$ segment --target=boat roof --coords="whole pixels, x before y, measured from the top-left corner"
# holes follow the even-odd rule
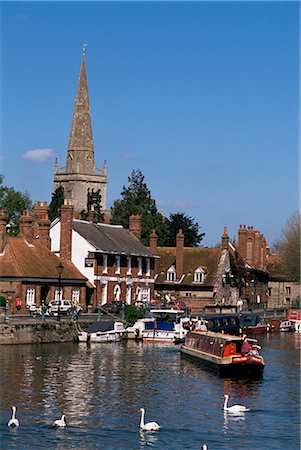
[[[114,329],[114,325],[115,321],[111,321],[105,320],[107,321],[99,321],[94,323],[88,327],[87,332],[88,333],[105,332],[110,331]]]
[[[172,314],[185,314],[185,312],[184,310],[170,309],[153,309],[152,308],[151,313],[163,313],[167,314],[165,313]]]
[[[215,332],[209,331],[200,331],[196,330],[191,332],[193,334],[195,334],[207,336],[213,338],[217,338],[222,339],[226,341],[242,341],[243,339],[243,337],[241,336],[237,336],[224,333]]]

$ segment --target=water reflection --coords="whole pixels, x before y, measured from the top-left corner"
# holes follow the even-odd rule
[[[0,372],[1,416],[0,423],[1,443],[4,448],[86,449],[137,450],[149,446],[159,449],[180,450],[184,448],[199,450],[201,442],[206,442],[209,448],[231,449],[254,448],[279,450],[284,448],[299,449],[299,431],[295,412],[300,410],[300,383],[299,360],[300,336],[285,336],[279,334],[265,338],[261,343],[267,365],[262,380],[249,380],[223,379],[189,361],[180,358],[180,351],[178,346],[144,345],[137,342],[97,344],[52,344],[25,346],[2,346],[0,356]],[[142,406],[162,427],[162,431],[155,433],[139,432],[140,410]],[[230,406],[237,403],[246,405],[252,411],[238,416],[223,412],[224,393],[230,396]],[[9,430],[7,426],[12,404],[16,404],[21,426],[19,430]],[[51,423],[65,413],[69,424],[66,430],[54,430]]]
[[[141,449],[147,446],[154,446],[157,442],[158,441],[158,437],[157,432],[145,432],[141,430],[140,431],[140,447]]]

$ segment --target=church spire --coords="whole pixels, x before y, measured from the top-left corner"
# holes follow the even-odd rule
[[[66,166],[66,173],[72,174],[73,173],[94,175],[95,170],[94,157],[94,148],[92,134],[92,130],[87,79],[86,72],[85,49],[88,44],[83,44],[82,59],[76,97],[68,146]]]

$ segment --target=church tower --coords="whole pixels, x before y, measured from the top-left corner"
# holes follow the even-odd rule
[[[107,186],[106,165],[106,160],[102,169],[95,169],[94,154],[94,147],[92,133],[92,129],[86,70],[86,63],[85,46],[83,46],[83,51],[79,78],[72,121],[67,153],[66,166],[59,168],[57,158],[55,162],[54,183],[54,191],[61,185],[64,189],[64,197],[71,200],[74,207],[74,212],[75,216],[79,216],[81,211],[87,210],[88,193],[98,192],[101,196],[101,211],[105,213],[106,207],[106,190]]]

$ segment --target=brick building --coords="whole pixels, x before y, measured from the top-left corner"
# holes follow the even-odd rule
[[[50,232],[52,243],[52,251],[64,258],[70,259],[79,270],[88,278],[90,289],[86,304],[93,310],[106,303],[117,301],[124,301],[129,304],[148,302],[154,298],[154,272],[155,258],[152,252],[140,242],[141,228],[141,220],[140,216],[131,215],[129,230],[124,229],[121,225],[112,225],[77,219],[73,219],[73,206],[70,200],[66,200],[61,210],[61,219],[57,219],[52,223]]]
[[[75,215],[79,218],[81,211],[87,210],[88,193],[99,193],[101,196],[101,211],[107,215],[106,208],[107,170],[105,161],[102,169],[95,169],[94,152],[94,147],[92,133],[92,128],[88,90],[85,55],[83,51],[79,78],[70,134],[67,152],[66,163],[65,167],[59,167],[57,159],[55,163],[54,184],[54,191],[61,185],[64,189],[64,197],[72,200],[74,207]]]
[[[153,252],[161,258],[156,262],[156,276],[155,287],[158,301],[166,298],[177,301],[184,301],[193,312],[201,312],[206,305],[211,304],[236,305],[241,293],[243,282],[241,274],[241,263],[235,250],[229,241],[229,238],[226,227],[221,239],[221,247],[211,248],[193,248],[184,246],[185,237],[180,229],[176,241],[176,247],[156,247],[155,233],[151,235],[150,247]]]
[[[39,201],[35,206],[32,216],[28,211],[24,212],[20,219],[20,232],[18,236],[10,236],[7,232],[7,219],[4,211],[0,211],[0,295],[6,299],[8,306],[9,314],[20,313],[28,314],[28,308],[33,305],[41,306],[42,301],[46,304],[51,300],[61,298],[72,300],[83,305],[86,303],[86,279],[68,259],[58,257],[51,252],[49,232],[50,224],[47,214],[47,204]],[[61,262],[63,266],[60,283],[57,267]]]

